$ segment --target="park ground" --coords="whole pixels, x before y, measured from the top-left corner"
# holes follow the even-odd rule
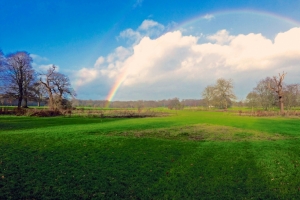
[[[235,112],[225,112],[190,110],[181,111],[168,111],[170,115],[165,115],[161,117],[137,118],[108,118],[75,116],[45,117],[33,117],[4,115],[0,116],[0,199],[182,199],[300,199],[300,117],[286,117],[278,116],[270,117],[240,116]]]

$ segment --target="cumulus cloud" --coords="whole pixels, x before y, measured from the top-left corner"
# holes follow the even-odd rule
[[[280,33],[273,39],[266,38],[261,34],[248,33],[250,34],[231,35],[227,30],[221,30],[214,34],[207,36],[207,42],[199,43],[199,37],[191,35],[183,35],[181,31],[176,31],[168,32],[156,38],[152,38],[148,36],[142,36],[138,42],[127,48],[123,47],[116,48],[114,52],[105,57],[99,57],[95,64],[95,68],[84,68],[79,72],[81,85],[87,84],[92,81],[100,80],[105,80],[111,84],[123,77],[122,87],[117,94],[118,99],[153,99],[170,98],[176,96],[187,98],[200,98],[201,90],[207,85],[214,83],[217,78],[232,78],[235,82],[236,86],[236,90],[240,92],[239,97],[245,96],[259,80],[268,76],[276,75],[279,72],[285,71],[291,74],[291,81],[297,81],[295,74],[299,74],[300,70],[300,41],[297,39],[300,34],[300,28],[294,28],[284,32]],[[140,27],[136,30],[140,35],[140,30],[145,30],[157,27],[158,23],[148,21],[144,21]],[[97,68],[100,64],[102,68]]]
[[[76,86],[81,86],[86,84],[92,81],[97,77],[98,73],[99,72],[95,69],[91,69],[83,68],[82,69],[78,71],[77,78]]]
[[[230,33],[226,30],[225,29],[218,31],[216,34],[208,36],[207,37],[208,40],[216,42],[218,44],[225,44],[231,41],[231,40],[235,37],[228,34]]]

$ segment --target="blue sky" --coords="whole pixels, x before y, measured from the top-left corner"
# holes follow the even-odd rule
[[[298,60],[300,50],[297,46],[300,23],[300,0],[256,0],[238,1],[204,0],[200,1],[190,0],[165,1],[149,0],[112,0],[108,1],[58,0],[47,1],[31,0],[26,1],[18,0],[0,0],[0,48],[5,53],[11,53],[17,51],[28,51],[34,58],[34,67],[39,70],[43,70],[52,64],[58,65],[60,71],[68,75],[71,79],[80,99],[103,99],[108,98],[116,100],[160,99],[178,97],[182,99],[193,98],[201,98],[201,92],[206,86],[215,82],[217,78],[233,78],[235,85],[235,92],[240,99],[244,98],[261,78],[275,75],[283,70],[287,70],[286,83],[294,83],[298,81],[300,66]],[[243,48],[238,52],[237,47]]]

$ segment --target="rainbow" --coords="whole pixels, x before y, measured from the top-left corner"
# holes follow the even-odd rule
[[[120,74],[113,85],[113,86],[110,90],[110,91],[107,96],[106,99],[107,103],[105,107],[108,108],[110,104],[110,103],[112,100],[117,91],[126,78],[128,73],[127,72],[126,68],[124,71],[120,73]]]
[[[217,11],[212,13],[208,13],[203,15],[198,15],[187,20],[183,21],[171,30],[168,31],[174,31],[184,27],[195,23],[201,20],[207,20],[208,16],[219,17],[236,14],[249,14],[261,17],[272,18],[276,20],[279,20],[285,23],[288,23],[290,27],[300,27],[300,23],[298,21],[279,15],[269,12],[256,10],[246,9],[242,9],[238,10],[227,10]],[[110,103],[113,99],[116,93],[121,86],[124,81],[125,81],[128,74],[127,71],[129,70],[125,69],[124,70],[118,77],[115,81],[106,98],[107,102],[108,100],[107,107],[108,107]]]
[[[290,24],[290,25],[295,26],[300,26],[300,22],[290,18],[276,14],[271,12],[258,10],[248,9],[241,9],[237,10],[227,10],[215,11],[215,12],[198,15],[187,20],[181,22],[173,29],[171,30],[175,30],[180,28],[194,23],[201,20],[207,19],[208,16],[216,16],[220,17],[228,15],[239,14],[249,14],[264,17],[268,18],[272,18],[280,20]]]

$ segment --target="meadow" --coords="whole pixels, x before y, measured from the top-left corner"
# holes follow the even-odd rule
[[[238,113],[194,110],[183,110],[181,111],[168,111],[169,115],[158,117],[134,118],[109,118],[74,116],[70,117],[61,116],[57,117],[33,117],[4,115],[0,116],[0,199],[182,199],[300,199],[300,121],[299,117],[267,117],[239,116]]]

